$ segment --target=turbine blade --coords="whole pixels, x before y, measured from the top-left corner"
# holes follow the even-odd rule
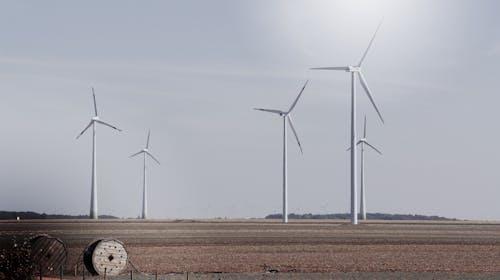
[[[147,149],[149,146],[150,134],[150,130],[149,129],[148,133],[146,147]]]
[[[101,124],[105,125],[119,131],[123,131],[122,130],[112,125],[101,120],[97,120],[95,121]]]
[[[363,141],[365,144],[374,150],[381,155],[382,155],[382,152],[378,149],[376,148],[372,145],[366,141]]]
[[[148,155],[155,161],[160,165],[159,159],[158,161],[150,152],[144,152]]]
[[[362,73],[359,70],[358,75],[360,77],[360,81],[362,86],[375,109],[382,123],[384,123],[384,120],[373,98],[370,90]]]
[[[339,70],[348,71],[349,69],[349,67],[347,66],[343,66],[341,67],[320,67],[310,68],[310,70]]]
[[[254,108],[254,110],[257,110],[267,112],[278,114],[281,115],[286,113],[279,110],[269,109],[258,108]]]
[[[367,139],[366,138],[366,115],[364,115],[364,134],[363,138]]]
[[[143,152],[142,150],[130,156],[130,158],[134,157],[144,152],[144,150]]]
[[[91,90],[92,89],[93,98],[94,104],[95,116],[98,116],[96,101],[95,92],[94,93],[94,89],[92,86]]]
[[[300,92],[291,106],[287,113],[289,113],[293,110],[302,94],[305,88],[308,83],[308,80],[307,80],[302,88]]]
[[[377,27],[376,31],[375,32],[370,41],[368,46],[359,62],[358,67],[360,67],[366,56],[368,52],[371,47],[377,33],[382,23],[382,20],[381,20]]]
[[[301,144],[297,133],[293,125],[292,118],[291,120],[291,116],[289,113],[287,116],[288,122],[291,128],[296,139],[298,145],[301,152],[302,155],[303,153],[303,152]]]
[[[77,139],[82,135],[83,135],[86,130],[93,124],[93,121],[90,121],[89,123],[81,132],[76,138]]]

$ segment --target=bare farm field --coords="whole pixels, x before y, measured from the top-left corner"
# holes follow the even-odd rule
[[[3,239],[13,235],[46,234],[62,239],[68,250],[68,259],[65,266],[65,275],[72,275],[76,269],[81,274],[81,252],[93,241],[106,238],[118,239],[124,243],[130,261],[129,268],[141,279],[149,279],[146,274],[170,275],[168,279],[186,279],[186,272],[190,273],[189,279],[429,279],[500,279],[500,223],[476,222],[428,222],[408,221],[402,222],[372,221],[353,226],[342,220],[293,220],[284,226],[276,220],[251,220],[113,220],[58,220],[0,221],[0,234]]]

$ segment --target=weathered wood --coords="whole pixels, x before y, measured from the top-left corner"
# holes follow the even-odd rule
[[[40,273],[45,274],[53,271],[60,268],[64,263],[67,257],[67,251],[64,243],[60,239],[46,235],[40,235],[31,239],[31,260],[36,266]]]
[[[92,243],[88,246],[84,253],[84,263],[88,271],[95,275],[102,275],[113,276],[118,275],[126,268],[128,255],[122,242],[114,239],[106,239],[104,240],[99,240]]]

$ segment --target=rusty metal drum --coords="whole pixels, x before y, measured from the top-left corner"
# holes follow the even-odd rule
[[[118,275],[126,269],[128,256],[123,243],[121,241],[114,239],[103,239],[91,243],[84,252],[84,262],[85,266],[90,273],[94,275],[106,275],[111,276]]]
[[[60,239],[47,235],[38,235],[31,239],[31,260],[38,270],[44,274],[46,274],[55,270],[59,270],[66,260],[67,256],[67,250],[65,245]]]

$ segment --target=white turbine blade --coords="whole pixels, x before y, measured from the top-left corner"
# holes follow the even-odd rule
[[[91,90],[92,89],[93,98],[94,104],[95,116],[98,116],[96,101],[95,92],[94,93],[94,89],[92,86]]]
[[[381,155],[382,155],[382,152],[369,143],[365,140],[364,142],[363,140],[363,142],[374,150]]]
[[[340,67],[320,67],[310,68],[310,70],[339,70],[348,71],[349,69],[349,67],[347,66],[342,66]]]
[[[373,98],[370,90],[362,73],[359,70],[358,75],[360,77],[360,81],[362,86],[375,109],[382,123],[384,123],[383,117],[382,116]]]
[[[366,138],[366,123],[367,125],[366,118],[366,114],[364,117],[364,134],[363,138],[367,139]]]
[[[257,110],[267,112],[273,113],[281,115],[285,113],[286,112],[279,111],[281,110],[268,109],[258,108],[254,108],[254,110]]]
[[[368,46],[363,55],[358,65],[359,66],[361,66],[368,52],[371,47],[377,33],[382,23],[382,20],[381,20],[375,32],[370,41]]]
[[[302,88],[300,92],[291,106],[287,113],[289,113],[293,110],[302,94],[305,88],[308,83],[308,80],[307,80]]]
[[[83,135],[86,130],[93,124],[93,121],[90,121],[89,123],[81,132],[76,138],[77,139],[82,135]]]
[[[101,124],[105,125],[119,131],[123,131],[122,130],[110,124],[100,120],[97,120],[95,121]]]
[[[150,152],[146,152],[147,156],[148,155],[155,161],[160,165],[159,159],[158,161]]]
[[[150,134],[150,130],[149,129],[148,133],[146,147],[147,149],[149,146]]]
[[[130,156],[130,158],[134,157],[144,152],[144,150],[143,152],[142,150]]]
[[[301,144],[297,133],[293,125],[292,118],[291,120],[291,116],[289,113],[287,116],[288,122],[292,130],[298,144],[299,148],[301,152],[302,155],[303,153],[303,152]]]

